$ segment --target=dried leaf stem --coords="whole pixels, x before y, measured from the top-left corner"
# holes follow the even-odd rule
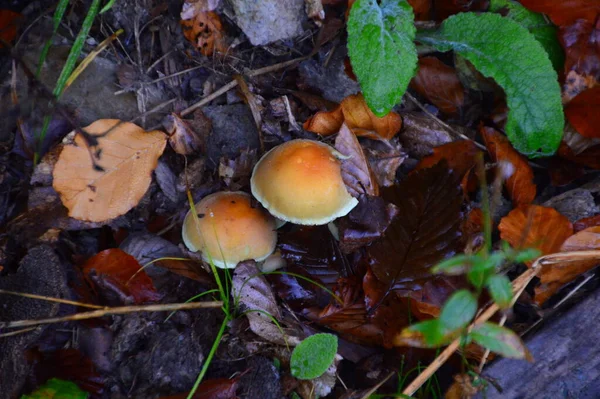
[[[600,259],[600,250],[593,250],[589,251],[578,251],[558,253],[548,255],[540,257],[533,263],[532,267],[520,275],[512,284],[514,294],[513,303],[517,300],[528,284],[537,274],[540,270],[542,265],[547,265],[565,262],[572,262],[593,259]],[[460,341],[458,338],[450,344],[441,354],[406,387],[402,393],[404,395],[411,396],[444,364],[459,347]],[[488,308],[471,324],[470,329],[489,320],[500,308],[494,303]]]

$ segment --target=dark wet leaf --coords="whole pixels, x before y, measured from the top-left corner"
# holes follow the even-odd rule
[[[484,0],[471,0],[467,1],[461,0],[433,0],[434,18],[436,21],[440,22],[452,15],[470,11],[486,11],[488,6],[488,1]]]
[[[578,232],[590,227],[600,226],[600,215],[596,215],[581,219],[577,221],[573,224],[574,233],[578,233]]]
[[[548,168],[548,172],[551,180],[551,184],[556,187],[559,187],[567,185],[584,176],[585,172],[583,166],[577,164],[571,161],[566,160],[554,157],[550,161]]]
[[[554,24],[561,26],[570,25],[579,19],[581,19],[593,22],[600,11],[600,4],[595,0],[565,0],[561,1],[549,0],[520,0],[523,5],[531,10],[548,15]]]
[[[565,108],[565,115],[568,121],[575,129],[581,135],[588,138],[600,138],[600,85],[596,87],[583,91],[570,101]]]
[[[564,72],[566,76],[564,88],[563,99],[568,101],[582,92],[597,85],[600,80],[600,27],[592,20],[579,19],[571,25],[560,30],[560,38],[565,52],[566,58],[564,68]]]
[[[239,383],[239,378],[226,379],[228,378],[218,378],[216,379],[209,379],[202,382],[198,388],[192,399],[228,399],[237,398],[236,393]],[[182,394],[167,396],[163,396],[159,399],[186,399],[188,396],[187,392]]]
[[[344,253],[349,253],[369,244],[382,236],[393,219],[397,214],[397,210],[395,206],[387,203],[380,197],[364,196],[360,196],[358,205],[346,216],[335,221],[335,225],[338,231],[338,235],[340,243],[340,248]]]
[[[341,165],[341,172],[343,180],[349,193],[356,198],[363,194],[375,196],[379,195],[379,187],[356,135],[349,130],[346,124],[342,124],[335,141],[335,148],[347,158],[342,160]]]
[[[462,197],[460,193],[460,187],[454,174],[448,170],[446,164],[442,162],[428,169],[422,170],[410,175],[401,184],[382,190],[382,197],[398,207],[399,213],[387,229],[384,238],[372,244],[368,249],[370,267],[378,281],[384,285],[382,298],[394,290],[412,290],[419,280],[428,279],[431,275],[430,268],[443,259],[453,255],[456,251],[460,235],[460,225]]]
[[[384,143],[379,141],[372,140],[368,140],[363,143],[363,148],[367,156],[370,166],[379,186],[388,187],[395,183],[397,171],[406,158],[406,154],[402,150],[402,146],[399,142],[395,140]]]
[[[433,154],[423,158],[415,168],[415,170],[428,168],[436,164],[442,160],[446,161],[449,168],[460,178],[461,178],[475,166],[477,156],[482,152],[477,147],[473,141],[467,140],[459,140],[433,148]]]
[[[428,99],[434,105],[443,112],[447,114],[453,114],[457,113],[464,103],[464,88],[456,73],[455,69],[445,64],[435,57],[427,56],[419,59],[418,66],[418,72],[411,82],[410,87],[417,91],[420,95]]]
[[[486,322],[476,326],[469,334],[474,341],[485,348],[493,352],[508,358],[523,359],[532,360],[531,355],[517,334],[509,329],[490,322]]]
[[[116,291],[117,294],[126,300],[138,304],[149,302],[157,301],[161,298],[160,294],[156,292],[152,281],[144,271],[139,272],[134,278],[133,276],[140,270],[141,266],[134,257],[119,249],[107,249],[97,254],[91,258],[84,264],[82,269],[87,278],[93,281],[100,287]]]
[[[72,130],[71,126],[66,120],[56,117],[51,120],[43,141],[41,148],[38,142],[38,138],[42,128],[38,125],[33,125],[28,122],[21,123],[15,138],[14,146],[12,151],[17,154],[27,159],[32,159],[35,152],[39,150],[41,157],[56,143]]]

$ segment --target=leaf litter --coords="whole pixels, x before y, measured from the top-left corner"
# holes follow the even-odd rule
[[[59,265],[53,258],[60,254],[61,286],[71,284],[73,298],[95,307],[211,300],[218,298],[216,274],[194,253],[184,250],[180,229],[189,205],[218,190],[249,191],[252,171],[262,152],[295,137],[327,142],[340,153],[340,169],[348,192],[360,201],[354,210],[327,226],[282,226],[278,231],[277,265],[283,268],[262,275],[255,261],[241,262],[232,274],[216,271],[233,306],[225,336],[194,398],[277,397],[294,393],[308,399],[318,393],[342,398],[346,391],[367,392],[383,378],[347,378],[366,364],[376,364],[370,371],[379,376],[391,369],[374,358],[409,369],[434,359],[436,352],[396,347],[411,324],[443,316],[445,302],[467,286],[465,277],[432,274],[431,267],[456,254],[476,252],[482,248],[486,218],[478,172],[482,162],[488,178],[502,174],[505,191],[490,192],[507,207],[494,207],[493,235],[516,248],[537,248],[544,254],[600,249],[596,207],[568,212],[538,205],[581,183],[595,182],[589,169],[600,169],[595,115],[600,51],[596,43],[598,6],[586,0],[571,1],[572,8],[553,2],[522,0],[521,5],[549,16],[560,41],[543,44],[563,48],[566,60],[559,73],[567,127],[556,156],[531,163],[519,152],[533,153],[557,138],[554,131],[540,121],[547,137],[527,142],[514,139],[515,130],[531,128],[506,121],[506,99],[495,84],[485,88],[464,74],[482,61],[434,53],[418,58],[408,49],[404,74],[388,84],[385,102],[373,98],[378,81],[363,82],[371,77],[388,77],[395,69],[367,70],[355,62],[357,49],[366,48],[360,40],[350,45],[350,61],[341,27],[347,9],[373,19],[379,32],[389,32],[391,20],[376,21],[373,7],[380,7],[402,25],[413,11],[418,25],[486,7],[485,2],[408,1],[397,11],[387,2],[358,1],[356,8],[337,2],[322,2],[304,34],[261,46],[251,45],[261,33],[237,0],[232,10],[220,1],[186,1],[178,11],[165,2],[127,11],[115,2],[103,23],[124,28],[130,37],[92,62],[113,72],[129,70],[128,80],[102,83],[107,86],[122,84],[123,92],[96,101],[125,111],[124,96],[136,104],[138,113],[106,114],[100,105],[90,116],[85,109],[70,110],[57,101],[43,141],[39,142],[40,118],[25,113],[38,105],[31,93],[55,82],[21,73],[12,81],[20,122],[7,122],[10,137],[0,143],[7,155],[0,155],[0,198],[8,223],[0,240],[0,287],[44,295],[52,292],[16,281],[15,276],[33,278],[19,258],[45,244],[45,255],[38,261]],[[68,340],[49,327],[30,341],[36,347],[36,378],[24,371],[10,379],[10,391],[28,393],[53,378],[68,379],[97,398],[112,392],[168,398],[187,397],[216,337],[221,312],[181,310],[171,314],[108,316],[92,321],[57,324],[58,329],[77,328],[82,338],[78,349],[66,349]],[[595,259],[542,264],[537,276],[508,323],[517,326],[526,313],[551,306],[586,276],[598,274]],[[323,376],[311,381],[296,380],[290,367],[290,349],[312,334],[335,332],[339,340],[336,360]],[[510,358],[527,353],[510,329],[482,324],[474,328],[473,340]],[[291,5],[273,11],[280,20],[298,21],[305,10]],[[465,13],[443,23],[446,36],[462,36],[456,20],[473,18]],[[496,32],[519,20],[509,13],[510,22],[487,14]],[[524,112],[513,104],[519,88],[507,87],[512,114]],[[76,86],[94,78],[84,71],[68,90],[81,95]],[[296,66],[312,62],[318,77],[299,73]],[[93,31],[87,42],[90,49],[105,38],[101,30]],[[397,94],[406,85],[417,100],[401,102]],[[246,85],[248,103],[229,89],[239,84]],[[318,86],[324,82],[337,90],[336,102]],[[393,393],[399,380],[393,378],[378,393]],[[348,81],[353,71],[363,86],[364,94]],[[545,88],[553,106],[557,105],[555,86]],[[525,267],[507,264],[509,278]],[[10,314],[10,320],[27,319],[28,313]],[[64,314],[76,311],[73,305],[60,305]],[[413,41],[394,41],[393,46],[400,49]],[[459,370],[437,372],[442,380]],[[114,67],[114,54],[124,61],[121,68]],[[70,129],[74,131],[61,143],[55,143]],[[349,26],[351,39],[357,34],[357,26]],[[9,26],[7,41],[15,40]],[[391,58],[379,66],[395,65]],[[35,167],[30,161],[45,156]]]

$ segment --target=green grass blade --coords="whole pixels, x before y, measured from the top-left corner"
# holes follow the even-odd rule
[[[39,58],[38,66],[36,72],[36,77],[39,77],[41,70],[46,58],[52,43],[52,40],[58,29],[66,11],[66,9],[69,3],[69,0],[60,0],[53,17],[53,30],[50,37],[46,42],[42,51]]]

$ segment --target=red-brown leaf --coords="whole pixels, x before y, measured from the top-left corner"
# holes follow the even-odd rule
[[[5,9],[0,9],[0,39],[1,39],[9,43],[13,41],[16,36],[17,32],[17,28],[23,17],[21,14]],[[4,44],[0,43],[0,48],[2,48]]]
[[[210,56],[215,52],[225,54],[228,48],[223,29],[223,25],[218,14],[212,11],[198,12],[193,18],[186,20],[181,20],[182,29],[185,37],[204,55]]]
[[[588,271],[600,264],[600,260],[583,260],[583,261],[544,265],[539,276],[540,278],[540,285],[535,288],[535,300],[540,305],[548,299],[564,285],[573,280],[579,275]],[[600,249],[600,225],[594,227],[590,227],[571,236],[561,246],[561,252],[595,250]]]
[[[544,255],[558,252],[565,240],[573,234],[573,229],[572,225],[567,218],[554,209],[537,205],[521,206],[513,210],[505,217],[501,219],[499,227],[501,238],[509,243],[513,247],[518,249],[525,248],[537,248]]]
[[[600,138],[600,86],[596,86],[581,93],[569,102],[565,108],[565,115],[570,124],[583,136],[589,138]]]
[[[508,162],[513,165],[514,170],[513,174],[505,181],[505,186],[509,194],[514,205],[517,206],[530,204],[535,198],[536,194],[536,187],[533,183],[533,172],[525,157],[517,152],[512,146],[506,137],[494,129],[487,127],[482,127],[480,131],[483,137],[489,153],[494,162]]]
[[[428,99],[434,105],[446,114],[455,114],[464,103],[464,87],[459,79],[455,69],[445,64],[435,57],[427,56],[419,59],[417,74],[410,83],[410,87],[417,91],[420,95]]]
[[[575,234],[576,233],[586,229],[590,227],[600,226],[600,214],[581,219],[577,221],[573,224]]]
[[[583,167],[573,162],[555,157],[551,159],[548,167],[548,171],[551,179],[551,184],[556,187],[567,185],[584,176],[585,172]]]
[[[431,0],[407,0],[413,9],[415,16],[415,21],[429,21],[431,18],[431,10],[432,4]]]
[[[562,0],[558,1],[554,0],[521,0],[522,4],[529,9],[536,12],[547,14],[555,25],[562,26],[570,25],[580,18],[591,22],[595,21],[597,16],[600,11],[600,4],[595,0]]]
[[[456,175],[462,179],[468,171],[475,166],[477,155],[482,152],[477,147],[473,141],[467,140],[462,140],[458,141],[455,141],[433,148],[433,154],[422,159],[414,170],[418,170],[430,167],[439,163],[442,159],[446,161],[449,167]]]
[[[589,148],[578,154],[576,154],[570,149],[568,145],[563,142],[562,141],[557,153],[560,157],[564,159],[569,160],[577,164],[585,166],[594,169],[600,169],[600,144]]]
[[[94,275],[103,280],[110,282],[110,286],[114,287],[127,296],[132,298],[134,303],[138,304],[147,302],[158,301],[161,297],[156,291],[151,279],[143,270],[134,277],[133,276],[142,268],[135,258],[119,249],[114,248],[102,251],[91,258],[83,265],[83,273],[89,278]]]
[[[584,90],[594,87],[600,79],[600,26],[595,22],[581,19],[576,21],[573,25],[561,29],[559,35],[562,44],[565,50],[565,63],[564,72],[566,76],[563,98],[564,101],[568,101]]]
[[[418,171],[410,175],[399,185],[381,190],[383,198],[398,207],[399,213],[386,230],[384,238],[372,244],[367,250],[371,269],[378,282],[382,283],[383,291],[379,297],[384,298],[393,290],[402,290],[409,292],[418,284],[431,277],[430,267],[446,257],[454,255],[460,236],[460,227],[462,199],[459,182],[443,161],[431,168]]]

